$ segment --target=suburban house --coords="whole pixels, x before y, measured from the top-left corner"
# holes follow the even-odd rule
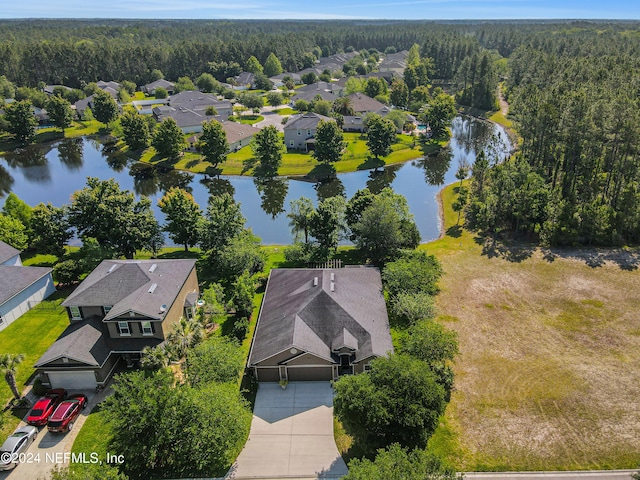
[[[381,275],[376,267],[353,267],[330,269],[271,269],[248,361],[248,365],[257,381],[264,382],[291,381],[295,380],[318,381],[337,380],[341,375],[361,373],[368,370],[370,360],[393,352],[386,306],[382,291]]]
[[[232,88],[235,90],[244,90],[252,87],[254,83],[255,79],[255,75],[250,72],[242,72],[233,79],[235,84]]]
[[[384,118],[394,109],[386,105],[374,112],[368,112],[351,116],[343,116],[343,130],[346,132],[363,132],[366,130],[365,121],[367,113],[376,113]],[[412,123],[416,124],[417,120],[414,116],[405,112],[406,123]],[[395,131],[398,133],[402,133],[403,128],[399,128]]]
[[[50,295],[56,291],[51,273],[53,269],[44,267],[32,267],[22,266],[20,252],[6,243],[0,241],[0,330],[5,328],[25,313]]]
[[[292,100],[293,103],[298,100],[302,99],[310,102],[315,100],[318,96],[323,100],[333,101],[341,95],[343,89],[344,88],[335,83],[325,82],[317,82],[313,84],[307,85],[296,90]]]
[[[84,118],[84,114],[87,108],[93,110],[94,106],[93,100],[95,95],[91,95],[78,101],[74,105],[78,118],[82,119]],[[117,103],[118,101],[118,90],[111,85],[112,84],[120,85],[115,82],[98,82],[98,86],[103,90],[109,94]],[[100,87],[101,83],[105,88]]]
[[[175,84],[164,79],[159,79],[159,80],[152,82],[141,87],[141,90],[149,95],[154,95],[157,88],[162,88],[166,90],[170,94],[174,93],[175,89]]]
[[[203,128],[202,123],[218,118],[215,116],[207,116],[204,111],[197,112],[193,110],[183,107],[176,108],[168,106],[160,106],[153,108],[153,115],[158,122],[161,122],[167,118],[173,118],[177,124],[185,134],[190,133],[201,133]]]
[[[254,135],[260,131],[259,129],[247,124],[242,124],[235,122],[228,121],[221,123],[226,134],[227,141],[229,145],[229,152],[237,151],[250,143]],[[196,146],[199,140],[200,135],[193,135],[186,139],[189,144],[188,151],[195,151],[197,150]]]
[[[106,82],[101,80],[97,82],[98,89],[99,88],[103,90],[110,89],[116,92],[117,92],[120,87],[119,83],[114,81],[110,81]]]
[[[147,346],[154,347],[164,342],[172,327],[183,316],[189,318],[193,316],[199,293],[198,281],[195,268],[195,260],[105,260],[97,266],[62,304],[66,309],[71,323],[62,334],[34,365],[44,384],[55,388],[78,389],[90,389],[107,382],[118,365],[133,366],[140,358],[142,349]]]
[[[295,84],[298,85],[302,83],[300,74],[290,72],[283,73],[268,78],[273,83],[275,87],[279,87],[284,86],[284,78],[288,76],[292,79]]]
[[[45,93],[50,96],[55,94],[56,89],[62,89],[67,91],[71,91],[72,89],[73,88],[63,85],[59,84],[56,84],[52,85],[45,85],[43,88],[44,93]]]
[[[349,95],[349,97],[351,100],[351,105],[353,109],[356,114],[363,114],[372,112],[376,112],[384,108],[385,104],[382,103],[377,100],[366,95],[363,93],[357,92]]]
[[[177,109],[183,108],[195,111],[199,113],[205,114],[207,108],[212,107],[216,109],[218,117],[222,120],[226,120],[232,113],[232,103],[226,100],[220,101],[213,95],[197,91],[183,91],[169,97],[168,105]]]
[[[294,116],[284,125],[284,137],[286,148],[308,151],[312,149],[315,142],[314,138],[318,124],[321,120],[328,121],[335,121],[334,119],[318,114],[309,112],[300,115]]]

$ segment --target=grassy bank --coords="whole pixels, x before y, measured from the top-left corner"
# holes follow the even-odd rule
[[[584,250],[543,251],[524,245],[504,245],[482,241],[455,225],[457,215],[451,209],[456,187],[450,186],[443,191],[446,236],[423,247],[438,256],[446,273],[441,282],[442,291],[436,300],[442,323],[458,332],[461,352],[456,365],[456,388],[442,424],[430,442],[430,447],[447,458],[460,470],[545,470],[635,468],[640,460],[640,424],[637,420],[640,414],[640,325],[637,312],[640,301],[630,293],[640,289],[640,276],[637,271],[637,252]]]
[[[414,137],[407,135],[398,135],[398,140],[392,147],[392,152],[387,158],[375,160],[369,157],[365,139],[359,133],[345,133],[344,137],[347,147],[342,160],[333,165],[338,173],[350,172],[403,162],[421,157],[436,152],[445,145],[445,141],[432,143],[423,148],[418,142],[414,142]],[[204,161],[200,155],[195,153],[185,153],[181,158],[174,160],[159,158],[152,147],[138,157],[133,157],[147,163],[197,173],[213,172],[212,165],[208,162]],[[287,152],[283,157],[282,164],[277,173],[282,176],[307,175],[312,174],[320,165],[310,153]],[[220,173],[224,175],[237,175],[250,174],[246,169],[245,162],[251,160],[253,156],[250,146],[246,146],[237,152],[230,153],[226,161],[219,166]]]

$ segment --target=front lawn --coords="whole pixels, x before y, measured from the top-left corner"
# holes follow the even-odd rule
[[[23,389],[27,381],[34,373],[33,366],[70,323],[64,308],[60,306],[71,290],[65,290],[55,293],[42,303],[23,315],[0,332],[0,354],[24,354],[25,358],[17,367],[16,378],[19,389]],[[10,411],[2,411],[2,427],[0,431],[0,438],[4,438],[15,429],[20,419],[12,416]],[[0,399],[3,408],[13,396],[4,379],[0,383]]]

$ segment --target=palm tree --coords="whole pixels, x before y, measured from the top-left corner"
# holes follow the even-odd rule
[[[4,369],[5,379],[11,390],[16,400],[21,398],[20,392],[18,390],[15,375],[17,366],[24,360],[24,354],[13,355],[8,353],[1,356],[0,359],[0,368]]]
[[[187,349],[193,347],[202,341],[204,337],[204,331],[201,323],[195,318],[189,320],[183,317],[174,327],[167,340],[170,346],[170,348],[175,354],[176,359],[181,359],[186,355]]]
[[[333,110],[338,113],[344,116],[354,116],[354,110],[352,104],[351,98],[347,96],[343,96],[345,97],[340,97],[335,100],[333,104]]]
[[[145,370],[153,371],[161,369],[168,366],[169,361],[166,349],[160,346],[154,347],[147,346],[142,350],[141,363],[141,367]]]

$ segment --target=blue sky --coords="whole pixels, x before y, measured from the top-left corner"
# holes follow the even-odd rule
[[[94,0],[3,0],[0,10],[0,18],[124,18],[211,19],[222,18],[255,19],[350,19],[358,18],[393,19],[549,19],[557,18],[570,19],[576,18],[593,19],[640,19],[640,2],[632,0],[464,0],[346,0],[303,1],[297,0],[113,0],[98,2]]]

